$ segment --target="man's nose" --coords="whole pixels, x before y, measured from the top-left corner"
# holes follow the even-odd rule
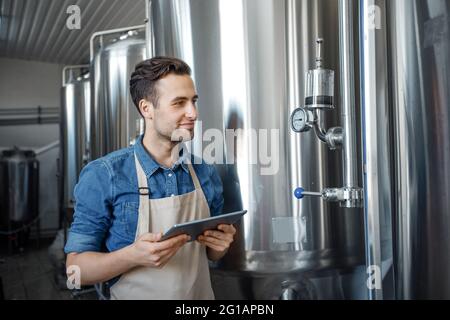
[[[197,109],[195,105],[195,103],[191,102],[187,104],[186,117],[193,121],[195,121],[197,118]]]

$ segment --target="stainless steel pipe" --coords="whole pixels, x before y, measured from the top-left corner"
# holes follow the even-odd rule
[[[357,161],[356,133],[355,98],[354,60],[353,18],[353,0],[339,0],[339,27],[340,69],[340,84],[341,106],[341,115],[343,131],[343,177],[344,187],[350,188],[358,186]]]

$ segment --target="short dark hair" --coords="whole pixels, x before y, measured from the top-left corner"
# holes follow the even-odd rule
[[[142,99],[148,99],[156,107],[158,106],[159,98],[156,88],[156,82],[169,74],[184,75],[191,75],[191,68],[183,61],[173,57],[158,56],[147,60],[145,60],[137,64],[134,71],[131,75],[129,83],[131,96],[134,103],[140,114],[139,105],[139,101]]]

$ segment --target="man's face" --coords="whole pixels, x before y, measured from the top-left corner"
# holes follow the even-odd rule
[[[196,102],[198,98],[193,81],[189,75],[180,75],[170,74],[159,80],[156,85],[156,89],[159,97],[158,104],[154,109],[153,126],[159,135],[172,140],[178,141],[179,137],[183,136],[184,140],[192,139],[194,135],[194,127],[197,116]]]

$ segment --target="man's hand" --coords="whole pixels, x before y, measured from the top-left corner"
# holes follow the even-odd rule
[[[208,253],[208,257],[212,260],[218,260],[222,258],[226,253],[230,245],[233,241],[236,230],[233,225],[222,224],[218,226],[217,230],[209,230],[204,232],[203,235],[200,235],[197,240],[200,243],[204,245],[209,249]]]
[[[130,247],[132,255],[132,259],[137,266],[145,266],[158,268],[162,268],[190,238],[188,235],[180,235],[164,241],[158,242],[162,237],[162,233],[155,234],[151,233],[147,233],[140,236]]]

